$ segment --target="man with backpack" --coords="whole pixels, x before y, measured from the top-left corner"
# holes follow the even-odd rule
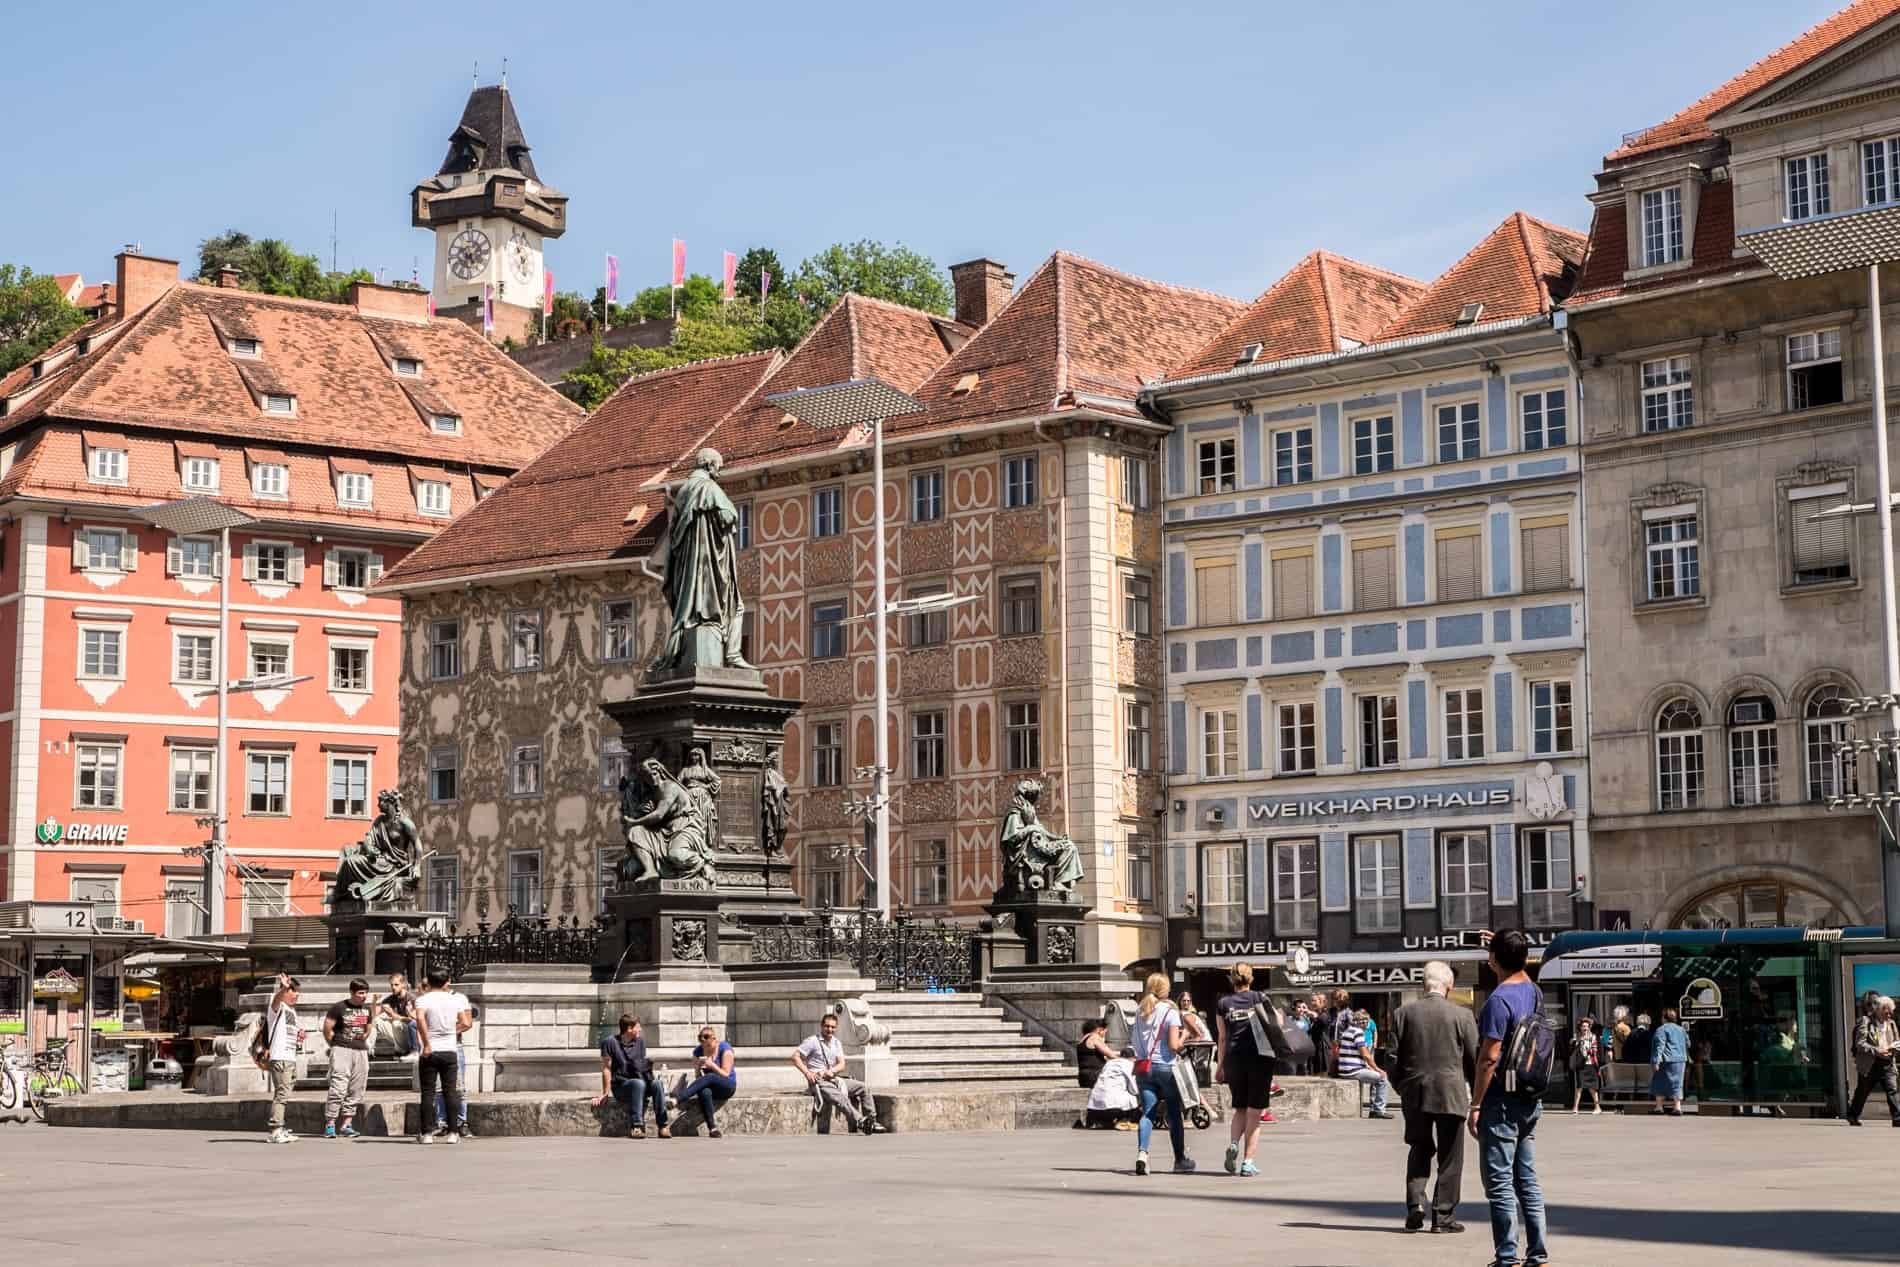
[[[253,1061],[267,1073],[272,1093],[268,1141],[275,1144],[292,1142],[296,1137],[286,1126],[287,1103],[295,1079],[299,1047],[305,1035],[295,1009],[298,998],[299,982],[286,974],[278,973],[277,987],[261,1021],[252,1048]]]
[[[1541,991],[1525,972],[1530,942],[1520,930],[1496,932],[1489,943],[1490,964],[1499,981],[1479,1012],[1478,1028],[1481,1045],[1468,1130],[1478,1142],[1483,1185],[1490,1207],[1495,1267],[1540,1267],[1547,1262],[1544,1201],[1535,1165],[1534,1134],[1541,1112],[1541,1097],[1549,1084],[1554,1055],[1554,1033],[1545,1018]],[[1518,1258],[1517,1229],[1522,1225],[1525,1257]]]

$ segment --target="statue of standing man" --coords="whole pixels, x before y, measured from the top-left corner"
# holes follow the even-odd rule
[[[655,673],[698,666],[751,668],[741,655],[743,605],[737,580],[737,509],[716,480],[724,461],[715,449],[700,449],[692,472],[671,495],[667,533],[643,570],[660,580],[671,611],[671,624],[663,648],[651,667]],[[656,562],[663,566],[663,574],[653,571]]]

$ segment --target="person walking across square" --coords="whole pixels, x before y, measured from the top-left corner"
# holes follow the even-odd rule
[[[1893,1125],[1900,1128],[1900,1098],[1896,1098],[1896,1054],[1900,1052],[1900,1027],[1896,1027],[1894,999],[1879,995],[1873,1001],[1871,1009],[1856,1021],[1852,1044],[1858,1075],[1856,1090],[1846,1120],[1853,1126],[1861,1125],[1861,1115],[1872,1092],[1877,1085],[1884,1093]]]
[[[473,1024],[467,1000],[450,989],[448,974],[439,970],[429,973],[428,988],[414,1004],[421,1050],[418,1062],[420,1101],[417,1143],[428,1144],[436,1139],[429,1122],[435,1107],[435,1094],[438,1082],[445,1086],[446,1107],[454,1113],[453,1121],[461,1119],[464,1101],[458,1077],[459,1036]],[[451,1128],[442,1134],[444,1143],[459,1143],[459,1135]]]
[[[1252,1014],[1266,997],[1252,988],[1253,968],[1244,962],[1229,969],[1230,992],[1218,1000],[1216,1014],[1217,1038],[1215,1080],[1228,1084],[1233,1110],[1230,1120],[1230,1142],[1223,1161],[1226,1173],[1252,1177],[1258,1174],[1255,1158],[1261,1121],[1271,1118],[1269,1109],[1274,1069],[1272,1051],[1259,1052],[1253,1032]]]
[[[1140,1177],[1149,1174],[1149,1150],[1156,1109],[1164,1105],[1176,1173],[1192,1173],[1196,1165],[1186,1152],[1183,1120],[1185,1109],[1173,1067],[1185,1044],[1187,1032],[1181,1020],[1179,1009],[1170,1001],[1168,977],[1156,972],[1146,978],[1132,1034],[1142,1115],[1138,1127],[1138,1146],[1135,1173]]]
[[[1480,1042],[1477,1026],[1469,1010],[1448,1001],[1455,977],[1448,963],[1433,960],[1423,967],[1426,995],[1400,1008],[1394,1020],[1395,1082],[1401,1101],[1408,1154],[1406,1169],[1406,1229],[1422,1231],[1429,1217],[1433,1233],[1458,1233],[1465,1228],[1454,1216],[1461,1194],[1465,1119],[1471,1108],[1471,1082],[1475,1075]],[[1436,1162],[1437,1179],[1428,1211],[1425,1191]]]
[[[1489,949],[1490,964],[1499,981],[1481,1009],[1477,1024],[1481,1046],[1467,1130],[1479,1142],[1481,1174],[1490,1208],[1495,1267],[1539,1267],[1549,1261],[1545,1235],[1545,1205],[1535,1162],[1534,1139],[1542,1108],[1538,1095],[1508,1089],[1502,1065],[1505,1044],[1519,1021],[1542,1012],[1542,992],[1525,972],[1529,949],[1528,938],[1514,928],[1494,934]],[[1518,1231],[1522,1229],[1524,1257],[1518,1258]]]

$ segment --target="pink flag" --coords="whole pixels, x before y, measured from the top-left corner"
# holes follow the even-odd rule
[[[483,330],[485,334],[492,334],[495,327],[495,320],[492,285],[485,283],[483,294]]]
[[[672,244],[673,250],[673,261],[672,286],[677,287],[683,286],[686,274],[686,244],[681,239],[674,239]]]
[[[730,300],[735,297],[736,285],[736,269],[738,261],[737,256],[730,251],[725,251],[723,256],[724,268],[724,298]]]
[[[432,293],[428,296],[428,312],[431,317],[436,316],[436,303]]]
[[[762,304],[769,293],[772,277],[769,271],[761,270],[760,277],[760,297]]]
[[[543,311],[544,315],[551,315],[553,311],[555,290],[554,281],[551,270],[544,270],[544,302]]]
[[[619,271],[617,257],[609,253],[606,257],[606,303],[617,303],[617,291]]]

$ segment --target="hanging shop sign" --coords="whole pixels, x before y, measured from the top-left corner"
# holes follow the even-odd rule
[[[36,975],[33,982],[33,991],[36,997],[76,997],[82,995],[84,988],[82,981],[63,966],[56,966],[42,974]]]

